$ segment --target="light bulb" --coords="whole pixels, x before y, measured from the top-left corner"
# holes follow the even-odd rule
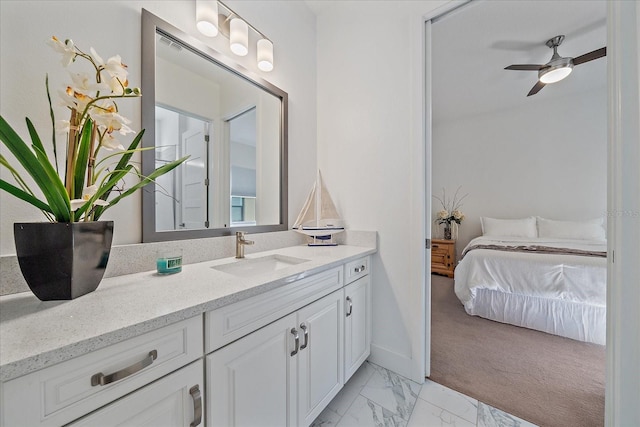
[[[196,0],[196,26],[199,31],[206,36],[211,37],[215,37],[218,33],[218,4],[217,0]]]
[[[240,18],[233,18],[230,23],[230,48],[233,53],[239,56],[246,56],[248,52],[248,24]]]
[[[268,72],[273,70],[273,46],[272,42],[266,39],[262,39],[257,42],[257,56],[258,68],[263,71]]]

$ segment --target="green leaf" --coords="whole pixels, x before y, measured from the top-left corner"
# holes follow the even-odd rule
[[[85,122],[81,136],[76,159],[73,179],[74,181],[74,193],[70,198],[77,199],[82,198],[84,187],[86,170],[87,170],[88,161],[91,149],[91,141],[93,126],[93,121],[88,117]]]
[[[94,213],[94,218],[96,221],[105,210],[117,204],[121,200],[143,187],[152,182],[155,182],[155,179],[171,171],[188,159],[191,156],[186,156],[182,158],[166,164],[158,168],[146,177],[138,174],[141,179],[141,181],[137,183],[127,190],[115,198],[110,201],[108,206],[101,207],[97,207]]]
[[[69,199],[63,184],[59,177],[48,161],[41,161],[42,157],[45,153],[41,152],[38,157],[11,127],[1,115],[0,117],[0,139],[30,175],[41,190],[48,202],[49,206],[57,221],[64,222],[70,221],[71,217]],[[34,148],[38,151],[35,144],[34,142]]]
[[[39,148],[44,154],[44,158],[48,161],[48,157],[46,154],[46,150],[45,150],[43,145],[35,128],[29,118],[25,118],[30,136],[32,141],[33,145]]]
[[[47,204],[21,189],[16,187],[5,181],[0,179],[0,189],[4,190],[16,197],[20,199],[29,203],[39,209],[46,212],[53,213],[51,209]]]
[[[129,164],[129,162],[133,154],[137,151],[137,147],[141,140],[145,130],[143,128],[136,136],[129,146],[126,151],[123,152],[122,156],[116,166],[114,170],[124,170]],[[108,198],[113,188],[117,183],[120,180],[118,179],[104,192],[100,198],[106,201]]]
[[[49,107],[50,116],[52,124],[52,142],[53,150],[55,165],[56,172],[59,174],[57,154],[56,134],[55,125],[55,117],[52,105],[49,87],[48,75],[47,73],[45,81],[47,96]]]
[[[132,165],[128,165],[122,170],[118,170],[111,172],[108,176],[108,180],[100,184],[97,191],[91,199],[91,203],[86,204],[81,207],[76,211],[76,215],[79,217],[86,212],[87,209],[92,206],[93,202],[99,198],[102,198],[104,201],[103,195],[107,192],[111,190],[116,184],[128,174],[132,167]],[[96,206],[94,212],[94,220],[99,219],[95,217],[95,212],[100,210],[100,214],[106,207]]]
[[[51,164],[47,160],[40,163],[42,168],[47,176],[48,180],[39,186],[47,199],[54,212],[58,221],[61,222],[67,222],[71,221],[70,200],[63,182]],[[33,146],[34,150],[40,155],[38,147]]]

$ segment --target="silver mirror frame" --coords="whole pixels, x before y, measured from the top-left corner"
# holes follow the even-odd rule
[[[240,77],[281,100],[280,131],[280,207],[279,224],[217,228],[208,228],[193,230],[156,231],[155,198],[155,184],[151,183],[144,188],[142,194],[142,243],[152,242],[226,236],[233,235],[237,231],[247,231],[251,233],[261,233],[288,230],[288,94],[256,74],[248,70],[205,44],[154,15],[146,9],[142,9],[142,85],[142,127],[146,130],[141,144],[143,148],[155,148],[155,82],[156,60],[156,34],[160,33],[179,41],[186,48],[217,65]],[[145,176],[155,169],[155,154],[153,149],[142,150],[142,172]]]

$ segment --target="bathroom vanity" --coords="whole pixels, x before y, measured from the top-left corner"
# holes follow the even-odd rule
[[[96,292],[71,301],[43,303],[27,293],[0,297],[1,374],[1,426],[85,426],[130,424],[134,425],[211,426],[257,425],[309,426],[369,355],[371,331],[370,255],[377,249],[344,245],[330,248],[298,246],[248,255],[242,260],[228,258],[183,266],[183,273],[162,277],[150,271],[105,279]]]

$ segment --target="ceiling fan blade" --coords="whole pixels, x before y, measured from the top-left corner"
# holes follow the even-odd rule
[[[530,91],[527,96],[535,95],[537,93],[543,88],[546,84],[540,81],[538,81],[533,87]]]
[[[546,65],[546,64],[541,65],[537,64],[516,64],[505,67],[505,70],[509,70],[530,71],[537,71],[547,66]]]
[[[601,48],[588,53],[580,56],[573,59],[574,66],[577,65],[597,59],[606,56],[606,47]]]

